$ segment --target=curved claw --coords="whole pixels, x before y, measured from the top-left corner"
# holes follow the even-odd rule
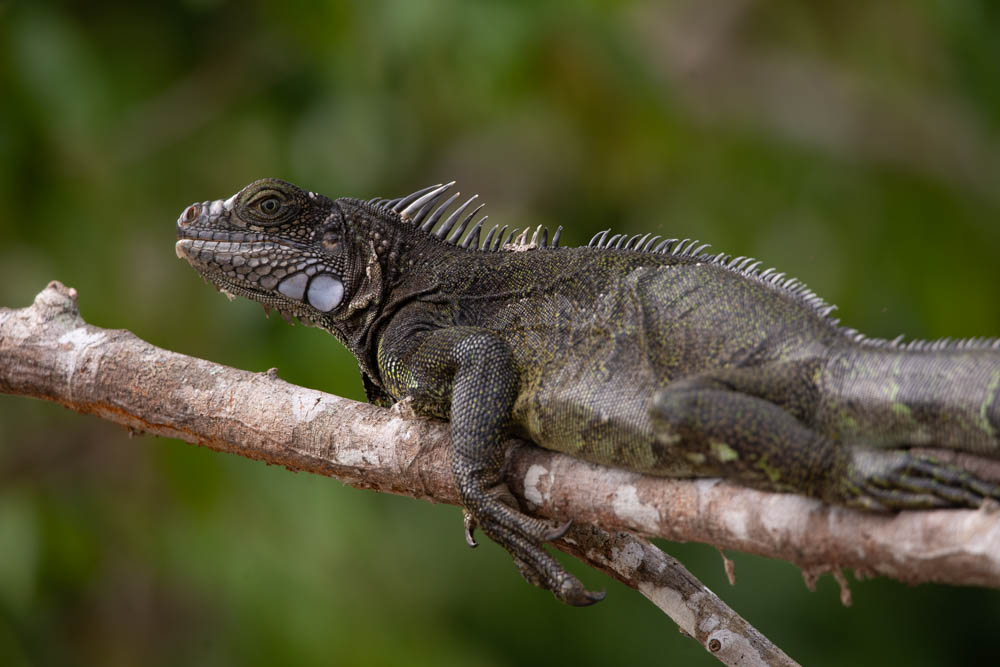
[[[602,589],[600,592],[583,591],[583,598],[579,598],[571,600],[567,600],[567,603],[573,606],[582,607],[589,606],[601,601],[606,597],[606,591]]]
[[[464,533],[466,543],[470,548],[474,548],[478,546],[478,542],[474,539],[474,532],[477,526],[477,522],[471,513],[467,509],[463,509]]]
[[[559,539],[565,535],[572,525],[573,521],[570,519],[560,526],[557,527],[542,535],[541,540],[547,542],[553,541]]]
[[[585,589],[580,581],[574,576],[567,574],[566,577],[558,591],[553,591],[554,596],[561,601],[572,606],[581,607],[589,606],[598,602],[604,599],[606,595],[606,591],[594,592]]]

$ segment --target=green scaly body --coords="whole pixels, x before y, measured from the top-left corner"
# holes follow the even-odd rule
[[[410,397],[417,412],[451,420],[453,472],[470,520],[511,552],[525,577],[574,605],[598,600],[540,547],[562,531],[512,508],[499,484],[505,444],[511,433],[590,461],[666,477],[724,476],[763,489],[807,494],[831,502],[876,510],[977,505],[986,497],[1000,498],[1000,490],[957,469],[905,452],[911,446],[944,447],[992,457],[1000,456],[1000,340],[900,344],[865,338],[829,318],[829,307],[799,282],[759,268],[759,261],[709,254],[687,241],[597,236],[587,248],[560,248],[536,231],[534,240],[494,237],[496,227],[480,245],[481,221],[466,233],[468,202],[441,222],[455,196],[440,204],[450,185],[426,189],[397,201],[332,200],[274,179],[255,182],[230,199],[191,205],[179,219],[177,252],[224,292],[251,298],[329,330],[358,357],[369,398],[384,404]]]

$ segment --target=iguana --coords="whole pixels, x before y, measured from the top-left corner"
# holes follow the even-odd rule
[[[477,526],[510,552],[524,577],[572,605],[592,604],[604,595],[590,592],[541,547],[567,529],[519,512],[500,481],[506,445],[511,435],[590,461],[663,477],[725,477],[759,489],[798,493],[865,510],[978,506],[985,498],[1000,499],[1000,488],[958,468],[906,451],[915,445],[951,448],[992,457],[1000,456],[1000,339],[912,341],[872,339],[838,324],[830,306],[800,282],[748,258],[708,252],[706,244],[651,235],[596,235],[586,247],[565,248],[539,228],[530,236],[494,227],[484,236],[475,196],[453,206],[452,183],[425,188],[400,199],[331,199],[277,179],[263,179],[226,199],[191,204],[177,220],[176,252],[223,293],[246,297],[330,332],[357,357],[368,400],[383,405],[409,398],[415,412],[450,421],[452,472],[465,509],[467,542]]]

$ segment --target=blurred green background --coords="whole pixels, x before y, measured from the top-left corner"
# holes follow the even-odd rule
[[[844,322],[875,336],[1000,335],[1000,4],[987,0],[842,3],[753,2],[343,2],[189,0],[175,3],[5,1],[0,8],[0,305],[23,307],[53,278],[79,289],[82,314],[96,326],[125,328],[162,347],[258,372],[276,365],[288,381],[362,399],[355,363],[326,333],[265,318],[256,304],[225,301],[174,256],[174,219],[192,201],[227,196],[258,176],[279,176],[330,195],[396,196],[452,177],[487,201],[492,222],[564,225],[566,244],[584,243],[601,228],[699,238],[731,253],[753,255],[798,277],[837,305]],[[573,563],[590,588],[608,588],[608,600],[588,610],[570,609],[521,581],[507,555],[490,543],[473,552],[464,546],[459,509],[350,489],[338,483],[151,437],[131,439],[121,428],[41,402],[0,395],[0,665],[450,665],[716,663],[635,592]],[[845,609],[829,576],[810,594],[791,565],[735,553],[737,586],[726,583],[719,555],[708,546],[665,544],[714,590],[795,658],[806,664],[958,664],[996,660],[1000,597],[995,591],[904,585],[885,580],[853,582],[854,607]]]

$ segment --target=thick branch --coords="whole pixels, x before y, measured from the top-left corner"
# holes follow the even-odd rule
[[[582,523],[681,541],[692,540],[791,561],[812,575],[845,567],[911,582],[927,581],[1000,587],[1000,515],[992,508],[876,515],[829,507],[804,497],[760,492],[714,480],[668,480],[592,465],[560,454],[525,445],[513,449],[507,476],[513,490],[535,514],[558,519],[574,518],[578,525],[560,546],[642,591],[722,660],[734,637],[774,653],[757,653],[761,661],[772,664],[789,660],[751,630],[734,629],[742,620],[657,548],[631,535],[598,532]],[[176,438],[295,469],[332,476],[354,486],[455,504],[458,500],[447,462],[447,425],[287,384],[274,374],[241,371],[156,348],[123,330],[104,330],[85,324],[77,311],[75,291],[53,282],[28,309],[0,309],[0,391],[56,401],[78,412],[91,413],[133,429]],[[726,642],[712,642],[716,631],[725,631]]]
[[[33,306],[19,310],[0,309],[0,391],[54,401],[78,412],[94,414],[132,429],[171,437],[293,469],[332,476],[351,485],[458,505],[447,456],[448,425],[408,415],[405,409],[388,410],[288,384],[271,372],[257,375],[156,348],[124,330],[105,330],[86,324],[78,313],[76,291],[54,282],[36,297]],[[579,523],[555,545],[643,593],[720,661],[728,665],[792,665],[796,664],[717,597],[680,564],[647,541],[627,532],[612,533]],[[539,496],[538,512],[553,518],[575,511],[571,504],[560,512],[539,498],[554,477],[537,472],[555,463],[551,455],[531,446],[516,447],[510,474],[523,479],[516,486],[523,502],[525,493]],[[564,474],[576,474],[572,465]]]

